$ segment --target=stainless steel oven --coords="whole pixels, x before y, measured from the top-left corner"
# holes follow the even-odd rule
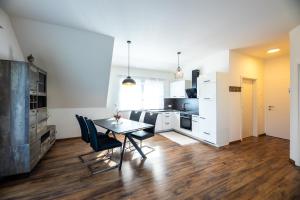
[[[180,128],[186,129],[188,130],[192,130],[192,115],[190,114],[184,113],[180,113]]]

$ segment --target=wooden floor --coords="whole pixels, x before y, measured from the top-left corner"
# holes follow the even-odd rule
[[[161,136],[157,135],[146,142],[157,150],[149,154],[147,160],[141,160],[138,153],[126,153],[126,160],[120,173],[117,169],[105,173],[91,176],[87,168],[78,158],[79,154],[90,151],[90,147],[78,139],[58,141],[30,175],[16,180],[2,180],[0,184],[0,199],[124,199],[226,199],[230,200],[237,199],[300,199],[300,170],[289,163],[289,141],[267,136],[258,138],[251,137],[242,142],[219,149],[201,143],[185,146],[181,146]]]

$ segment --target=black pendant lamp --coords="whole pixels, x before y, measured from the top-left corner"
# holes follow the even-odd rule
[[[126,79],[123,80],[122,85],[132,87],[130,86],[135,86],[136,84],[135,80],[130,77],[130,47],[131,41],[127,41],[128,47],[128,77],[127,75]]]

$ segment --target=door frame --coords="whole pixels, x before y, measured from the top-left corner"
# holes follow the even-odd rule
[[[245,76],[241,76],[240,81],[241,88],[240,99],[240,120],[240,139],[242,142],[243,138],[243,102],[242,97],[243,87],[242,89],[243,84],[243,80],[246,79],[253,81],[253,93],[252,91],[253,99],[253,118],[252,123],[253,121],[252,128],[253,126],[253,131],[252,135],[256,137],[258,136],[258,113],[257,104],[258,106],[257,99],[258,94],[257,91],[257,79],[255,78]]]

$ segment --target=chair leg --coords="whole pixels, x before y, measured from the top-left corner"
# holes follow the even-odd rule
[[[82,157],[93,154],[95,154],[98,152],[92,151],[84,154],[82,154],[78,156],[82,163],[89,163],[98,159],[98,157],[96,157],[86,160]],[[108,156],[110,152],[109,150],[111,149],[109,149],[105,155],[102,156],[105,157],[109,157],[110,159],[110,156]]]
[[[111,157],[108,157],[108,158],[100,160],[100,161],[90,164],[87,166],[92,175],[104,172],[107,172],[108,171],[119,167],[120,163],[119,163],[114,166],[108,168],[97,170],[94,171],[92,168],[93,165],[99,162],[105,161],[107,160],[111,160]],[[113,149],[109,149],[108,151],[111,150],[113,155]],[[120,153],[122,150],[122,146],[121,148],[120,146],[121,150]]]

